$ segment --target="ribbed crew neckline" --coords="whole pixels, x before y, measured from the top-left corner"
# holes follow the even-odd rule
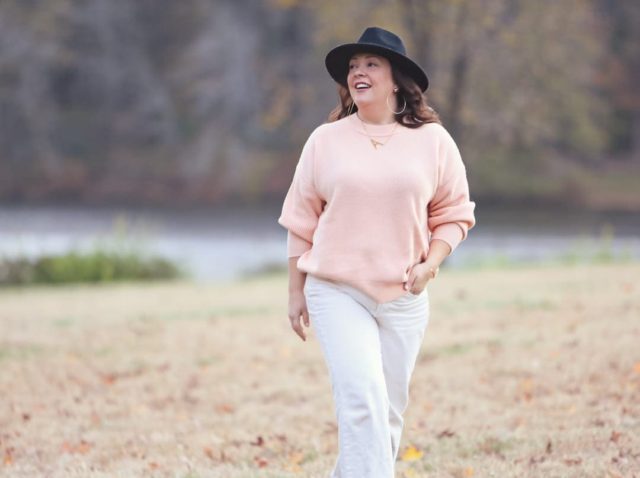
[[[388,124],[375,124],[365,123],[364,127],[356,112],[347,117],[347,121],[350,121],[352,126],[356,129],[356,131],[364,135],[371,136],[375,136],[386,135],[399,132],[404,126],[396,122]]]

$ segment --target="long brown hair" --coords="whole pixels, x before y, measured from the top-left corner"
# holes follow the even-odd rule
[[[427,95],[422,92],[420,88],[412,78],[406,75],[392,65],[392,76],[399,89],[396,94],[397,104],[402,105],[406,100],[406,107],[403,112],[395,115],[395,120],[406,127],[413,128],[418,128],[424,124],[436,122],[442,124],[438,113],[427,104]],[[331,122],[341,119],[359,110],[351,97],[348,88],[339,83],[338,87],[339,103],[329,114],[328,121]],[[349,112],[350,107],[352,111]]]

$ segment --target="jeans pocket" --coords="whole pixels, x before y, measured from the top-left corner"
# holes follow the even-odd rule
[[[415,294],[410,291],[408,291],[403,295],[398,300],[405,303],[405,304],[409,303],[409,304],[421,302],[427,302],[427,304],[429,300],[428,291],[427,287],[420,292],[421,293]]]

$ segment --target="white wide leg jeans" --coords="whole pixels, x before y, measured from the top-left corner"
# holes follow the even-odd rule
[[[307,274],[304,290],[310,320],[322,349],[330,377],[338,426],[339,452],[330,478],[394,478],[394,466],[398,453],[403,426],[403,414],[407,406],[410,380],[429,319],[429,302],[427,289],[417,296],[408,292],[400,298],[384,303],[377,303],[369,296],[351,286]]]

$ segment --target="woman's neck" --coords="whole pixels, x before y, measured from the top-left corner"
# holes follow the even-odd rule
[[[358,107],[357,114],[361,121],[370,124],[392,124],[395,120],[395,115],[384,105],[377,107],[373,105],[366,107]]]

